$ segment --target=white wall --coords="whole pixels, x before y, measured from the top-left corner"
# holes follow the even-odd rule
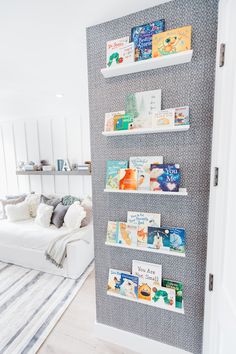
[[[53,132],[58,139],[63,139],[57,141],[58,151],[54,152],[54,159],[66,153],[63,145],[66,137],[57,134],[63,116],[69,121],[68,142],[72,133],[72,140],[77,142],[69,146],[68,154],[81,161],[90,160],[89,122],[87,68],[86,43],[86,27],[122,16],[157,4],[165,1],[159,0],[122,0],[118,1],[102,0],[98,1],[92,0],[83,1],[73,0],[0,0],[0,121],[7,122],[2,125],[0,139],[0,194],[7,189],[9,193],[29,186],[15,177],[16,160],[29,158],[33,159],[46,158],[47,149],[41,140],[40,148],[34,146],[34,137],[36,133],[35,123],[37,120],[40,131],[50,126],[49,122],[53,119]],[[32,187],[49,190],[53,187],[51,177],[38,181],[31,181]],[[22,124],[15,121],[27,121],[26,128],[28,135],[29,143],[22,139],[24,131]],[[65,187],[61,176],[60,182],[56,181],[56,189],[61,185]],[[57,98],[56,94],[64,94],[63,98]],[[4,163],[4,149],[7,157]],[[44,139],[49,139],[47,131]],[[44,138],[40,132],[40,140]],[[71,182],[74,190],[75,182]],[[18,124],[19,128],[13,129]],[[16,148],[13,143],[15,138]],[[28,151],[25,151],[28,143]]]

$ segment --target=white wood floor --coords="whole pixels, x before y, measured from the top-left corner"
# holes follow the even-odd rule
[[[96,353],[101,354],[135,354],[134,352],[100,340],[96,338],[94,334],[95,312],[95,288],[94,271],[88,278],[83,286],[78,293],[74,300],[63,315],[61,319],[57,324],[38,352],[38,354],[92,354]]]

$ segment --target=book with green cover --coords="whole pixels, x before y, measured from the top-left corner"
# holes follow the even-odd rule
[[[167,279],[163,279],[163,287],[174,289],[176,293],[176,307],[178,308],[182,308],[183,306],[183,284],[180,282],[174,281]]]
[[[106,180],[106,189],[119,189],[119,173],[120,169],[123,169],[128,167],[128,161],[122,160],[120,161],[107,161]]]

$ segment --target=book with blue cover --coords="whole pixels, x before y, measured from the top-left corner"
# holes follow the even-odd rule
[[[121,273],[121,277],[119,287],[119,294],[125,297],[136,299],[138,298],[138,289],[139,279],[137,276],[129,274]]]
[[[124,274],[131,274],[128,272],[126,272],[114,269],[109,269],[109,275],[108,279],[107,292],[110,293],[114,293],[119,294],[121,282],[121,275]]]
[[[160,227],[149,226],[148,229],[148,233],[147,244],[148,248],[151,248],[163,250],[170,250],[170,232],[168,228],[164,228]]]
[[[107,161],[106,180],[106,189],[119,189],[119,173],[120,169],[127,168],[128,166],[128,161],[123,160],[121,161]]]
[[[180,174],[179,165],[177,164],[151,164],[150,181],[150,189],[153,191],[160,191],[177,192],[179,191],[180,181]]]
[[[132,28],[131,33],[131,41],[134,42],[135,52],[135,61],[144,60],[152,58],[152,36],[159,33],[163,32],[165,29],[165,21],[166,20],[162,19],[150,23],[137,26]]]
[[[170,250],[175,252],[184,253],[185,253],[185,229],[183,228],[169,228],[170,232]]]

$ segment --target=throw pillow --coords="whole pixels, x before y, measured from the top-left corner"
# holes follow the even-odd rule
[[[84,227],[88,225],[92,220],[92,200],[88,195],[81,203],[81,205],[84,209],[86,213],[86,215],[84,219],[83,219],[81,223],[81,227]]]
[[[15,205],[21,203],[25,200],[25,197],[23,196],[20,197],[15,199],[5,200],[1,200],[2,206],[2,218],[5,219],[6,219],[6,206],[9,205]]]
[[[65,216],[69,207],[70,206],[66,206],[61,203],[59,203],[54,210],[53,215],[52,213],[51,223],[55,225],[58,229],[59,228],[63,225],[64,219]]]
[[[41,203],[43,203],[47,205],[53,206],[54,210],[55,209],[57,205],[61,202],[61,198],[55,197],[48,197],[44,195],[41,195]]]
[[[27,196],[25,200],[28,204],[31,217],[36,217],[37,211],[37,209],[40,203],[40,194],[31,194],[27,195]]]
[[[6,195],[6,198],[7,200],[12,199],[17,199],[22,197],[26,198],[27,194],[23,193],[24,194],[12,195]]]
[[[82,220],[85,218],[86,214],[85,210],[84,209],[80,204],[80,202],[74,202],[68,209],[68,210],[64,218],[64,225],[70,229],[74,230],[75,229],[80,228]]]
[[[10,222],[14,222],[19,221],[30,219],[30,215],[29,208],[28,204],[25,201],[17,204],[10,204],[6,205],[5,210],[6,208],[6,214],[7,218]]]
[[[37,216],[36,214],[35,222],[39,225],[43,227],[49,227],[53,211],[53,206],[47,205],[43,203],[40,203],[37,210]]]
[[[64,196],[62,199],[62,204],[65,205],[69,205],[69,206],[73,204],[75,202],[79,202],[80,200],[80,199],[71,195],[66,195],[68,196]]]

